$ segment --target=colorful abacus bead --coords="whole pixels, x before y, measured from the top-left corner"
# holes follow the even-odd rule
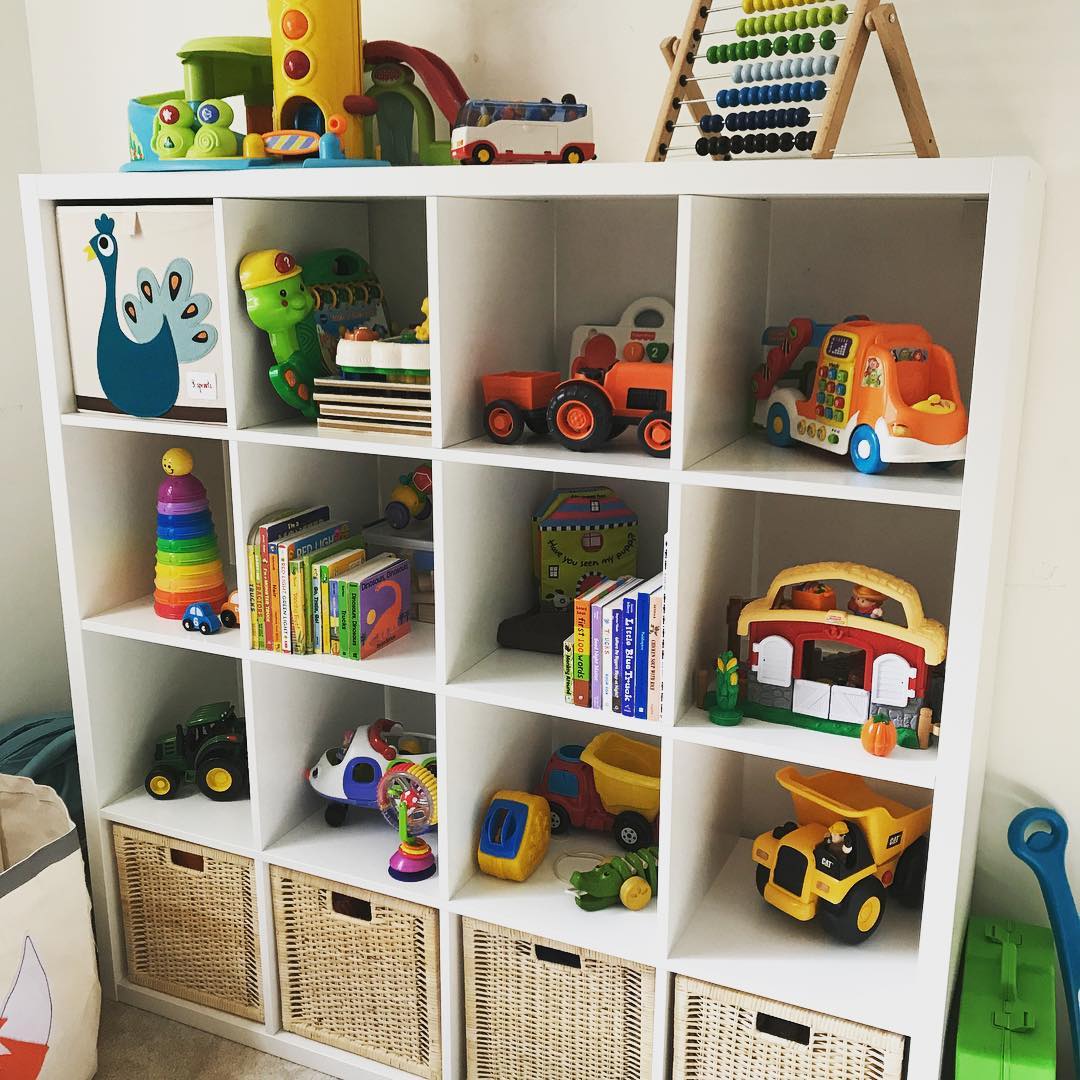
[[[829,75],[834,74],[837,69],[839,58],[835,53],[829,56],[790,58],[759,63],[738,64],[732,71],[732,78],[735,84]]]

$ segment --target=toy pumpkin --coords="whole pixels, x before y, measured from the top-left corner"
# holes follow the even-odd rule
[[[894,750],[897,744],[897,732],[891,719],[883,712],[868,718],[862,726],[860,737],[863,748],[874,756],[886,757]]]

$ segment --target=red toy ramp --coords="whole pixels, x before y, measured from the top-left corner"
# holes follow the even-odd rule
[[[363,50],[365,63],[374,64],[392,62],[408,65],[422,80],[430,96],[452,128],[461,108],[468,99],[467,93],[451,68],[437,55],[425,49],[390,40],[380,40],[365,43]]]

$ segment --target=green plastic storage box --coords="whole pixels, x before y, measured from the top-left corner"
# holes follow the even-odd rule
[[[1050,929],[1009,921],[972,917],[968,927],[956,1051],[956,1080],[1054,1080],[1056,1073],[1055,950]]]

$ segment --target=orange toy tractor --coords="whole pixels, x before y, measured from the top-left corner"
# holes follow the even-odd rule
[[[672,365],[647,361],[642,343],[633,340],[624,347],[621,359],[616,356],[610,339],[599,337],[589,340],[571,366],[569,379],[560,383],[556,372],[508,372],[481,376],[485,403],[485,431],[490,439],[502,444],[516,443],[522,436],[526,426],[538,434],[549,431],[567,448],[580,451],[596,450],[630,426],[636,424],[639,442],[650,455],[661,457],[670,456]]]

